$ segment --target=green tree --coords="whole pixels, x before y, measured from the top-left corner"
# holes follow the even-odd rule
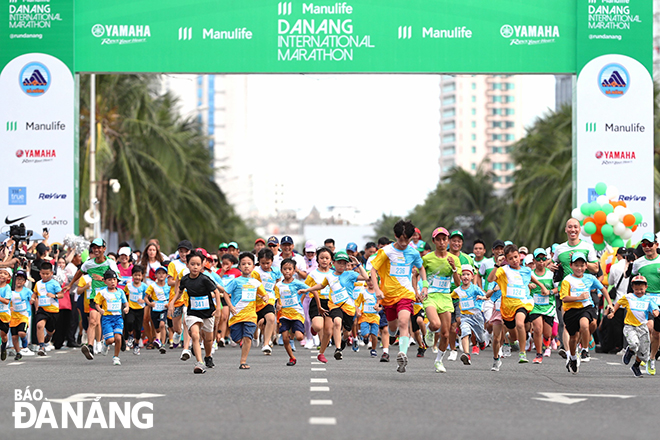
[[[164,249],[172,249],[181,238],[188,238],[196,245],[214,249],[220,241],[233,240],[247,242],[254,239],[254,234],[235,213],[220,189],[213,181],[212,159],[208,149],[208,139],[203,135],[199,125],[190,118],[182,118],[177,112],[177,101],[168,93],[159,93],[160,81],[158,75],[99,75],[96,84],[97,162],[98,197],[102,207],[102,228],[117,231],[121,240],[133,239],[136,243],[157,237]],[[88,209],[89,191],[89,148],[90,142],[89,117],[89,75],[81,76],[80,138],[81,213]],[[107,179],[117,178],[122,186],[119,193],[108,192]]]

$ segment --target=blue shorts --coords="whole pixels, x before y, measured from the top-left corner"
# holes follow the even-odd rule
[[[280,324],[279,333],[283,333],[289,331],[296,332],[305,333],[304,325],[301,321],[297,320],[290,320],[286,318],[280,318]]]
[[[378,335],[379,333],[379,325],[374,323],[362,322],[360,325],[360,333],[362,337],[366,337],[369,335]]]
[[[103,340],[107,340],[114,337],[115,334],[123,334],[124,324],[123,319],[121,315],[104,315],[101,317],[102,333]]]
[[[384,310],[380,310],[379,313],[380,319],[379,328],[384,328],[388,326],[388,322]]]
[[[244,338],[253,338],[255,332],[257,327],[256,323],[250,322],[239,322],[235,323],[229,327],[230,331],[230,335],[233,341],[237,343]]]

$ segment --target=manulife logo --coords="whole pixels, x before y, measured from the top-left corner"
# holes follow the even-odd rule
[[[17,121],[8,121],[6,124],[6,131],[17,131],[18,127]]]
[[[597,131],[597,127],[595,122],[589,122],[587,123],[586,124],[586,132],[595,132]]]

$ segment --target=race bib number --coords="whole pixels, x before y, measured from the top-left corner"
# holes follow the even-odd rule
[[[501,298],[494,303],[494,310],[496,311],[500,311],[501,309]]]
[[[575,296],[577,297],[582,295],[585,293],[589,294],[589,290],[585,287],[583,288],[573,288],[571,294],[571,296]],[[590,295],[588,295],[587,298],[580,301],[583,305],[585,307],[590,306],[588,305],[593,305],[593,303]]]
[[[156,301],[152,309],[153,311],[157,312],[161,312],[165,310],[165,301]]]
[[[268,281],[263,283],[265,289],[269,294],[273,292],[275,284],[275,283],[271,281]]]
[[[206,310],[210,308],[210,304],[208,296],[204,296],[202,297],[190,297],[191,303],[191,309],[194,310]]]
[[[119,312],[121,309],[122,302],[118,301],[107,302],[107,311],[110,312]]]
[[[9,304],[0,303],[0,313],[8,313],[10,312],[10,308]]]
[[[445,293],[449,293],[451,281],[450,277],[446,277],[434,276],[432,280],[431,286],[436,289],[439,289],[440,292]]]
[[[534,304],[537,305],[549,305],[549,300],[550,302],[549,296],[539,295],[540,294],[535,294],[534,297]]]
[[[282,307],[293,307],[298,305],[299,304],[297,298],[294,296],[287,296],[285,297],[281,297],[281,301]]]
[[[27,310],[27,302],[25,301],[22,301],[14,303],[14,310],[17,312],[23,312]]]
[[[475,304],[473,299],[469,298],[471,299],[462,299],[460,300],[460,304],[461,310],[470,310],[475,308]]]
[[[507,291],[507,297],[515,299],[523,300],[527,299],[527,289],[522,285],[517,285],[513,284],[515,285],[509,285]]]
[[[342,287],[335,290],[333,289],[331,296],[332,302],[335,304],[339,304],[343,303],[348,300],[348,294],[346,290],[346,288]]]
[[[50,306],[51,304],[51,300],[49,297],[45,296],[40,296],[38,297],[39,303],[39,307],[43,307]]]
[[[129,296],[129,300],[132,302],[137,303],[142,299],[142,297],[139,293],[135,293],[131,292]]]
[[[647,311],[648,307],[648,303],[644,301],[629,301],[630,306],[632,311],[639,311],[644,312],[642,311]]]
[[[247,285],[242,287],[242,300],[248,302],[253,302],[257,299],[256,298],[257,287],[251,286],[252,285]]]
[[[390,276],[397,277],[409,277],[411,273],[411,265],[403,263],[392,263],[390,267]]]

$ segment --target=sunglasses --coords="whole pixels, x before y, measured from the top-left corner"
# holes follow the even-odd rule
[[[642,241],[642,247],[653,247],[655,244],[655,242]]]
[[[547,257],[543,256],[545,257],[538,257],[534,259],[537,261],[546,261],[547,259]]]
[[[276,244],[269,244],[268,247],[278,247],[278,245]]]

